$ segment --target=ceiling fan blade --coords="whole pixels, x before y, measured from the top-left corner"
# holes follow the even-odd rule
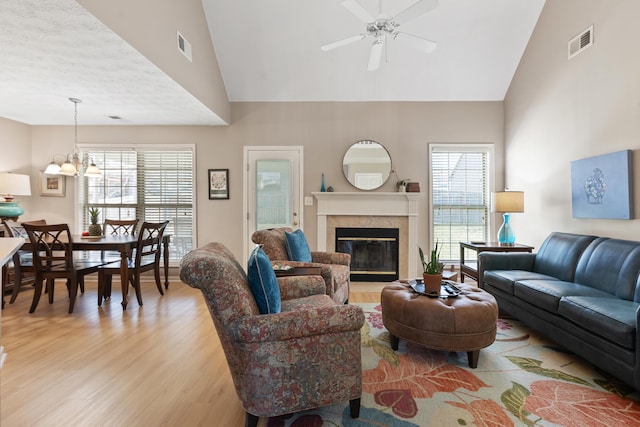
[[[403,11],[394,16],[391,20],[398,26],[406,23],[423,15],[439,6],[438,0],[420,0],[415,3]]]
[[[337,41],[321,46],[321,50],[326,51],[332,50],[339,47],[358,41],[364,39],[366,36],[366,34],[359,34]]]
[[[384,44],[384,38],[378,38],[372,45],[370,55],[368,66],[368,71],[373,71],[378,69],[380,64],[381,57]]]
[[[398,39],[405,43],[422,52],[426,53],[430,53],[434,51],[437,47],[437,43],[430,40],[415,36],[407,33],[397,32],[394,35],[394,39]]]
[[[375,21],[375,18],[355,0],[344,0],[341,4],[354,15],[362,21],[366,23],[371,23]]]

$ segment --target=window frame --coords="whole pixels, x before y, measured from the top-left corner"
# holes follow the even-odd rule
[[[490,201],[491,192],[494,185],[494,158],[495,144],[491,143],[430,143],[428,146],[428,162],[429,198],[428,202],[429,222],[429,233],[431,248],[435,245],[434,203],[433,174],[433,153],[438,152],[479,152],[487,154],[486,165],[486,178],[484,199],[486,200],[486,213],[485,228],[486,240],[491,240],[492,220]],[[450,263],[460,262],[459,252],[452,249],[452,259],[446,259],[441,258],[441,262]],[[455,243],[451,242],[452,246]]]
[[[190,151],[192,158],[191,180],[192,182],[192,217],[193,219],[191,229],[192,249],[197,247],[197,182],[196,161],[197,157],[195,144],[113,144],[86,143],[82,144],[77,144],[82,159],[86,158],[88,152],[93,150],[123,152],[124,151]],[[75,233],[79,234],[82,232],[84,211],[83,210],[84,202],[82,193],[85,192],[87,180],[92,178],[81,175],[77,178],[84,181],[75,185],[74,198],[75,209],[74,214]],[[170,259],[170,266],[173,267],[177,266],[179,262],[178,258]],[[139,224],[142,224],[143,220],[141,218]]]

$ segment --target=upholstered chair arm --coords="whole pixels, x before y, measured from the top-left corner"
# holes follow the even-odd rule
[[[277,280],[280,288],[281,300],[295,299],[315,295],[324,295],[326,292],[326,286],[323,277],[318,275],[303,275],[301,276],[291,276],[279,277]]]
[[[350,265],[351,255],[346,253],[334,252],[311,252],[313,263],[331,264]]]
[[[334,305],[336,306],[314,308],[266,315],[247,316],[234,321],[235,325],[230,325],[228,329],[233,340],[248,343],[283,341],[293,339],[325,334],[349,331],[359,331],[364,321],[364,313],[360,307],[353,305]]]

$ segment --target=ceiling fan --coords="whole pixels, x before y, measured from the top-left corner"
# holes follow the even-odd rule
[[[345,0],[340,4],[366,24],[366,31],[362,33],[322,46],[320,50],[327,51],[367,38],[374,38],[369,59],[368,70],[372,71],[379,68],[382,52],[387,38],[398,39],[424,53],[431,53],[437,46],[436,42],[410,34],[397,31],[398,27],[423,15],[439,6],[438,0],[419,0],[401,12],[390,18],[382,16],[382,0],[380,0],[380,13],[377,18],[372,15],[355,0]]]

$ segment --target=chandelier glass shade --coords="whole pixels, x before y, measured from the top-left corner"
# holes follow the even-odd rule
[[[82,100],[75,98],[69,98],[70,101],[74,103],[74,108],[75,138],[74,151],[66,156],[64,161],[59,165],[55,160],[55,156],[53,161],[48,165],[44,172],[45,174],[52,175],[78,176],[84,167],[84,171],[83,175],[90,176],[100,176],[102,173],[93,160],[89,158],[82,158],[77,145],[78,138],[77,137],[78,128],[77,111],[77,104],[82,102]]]

